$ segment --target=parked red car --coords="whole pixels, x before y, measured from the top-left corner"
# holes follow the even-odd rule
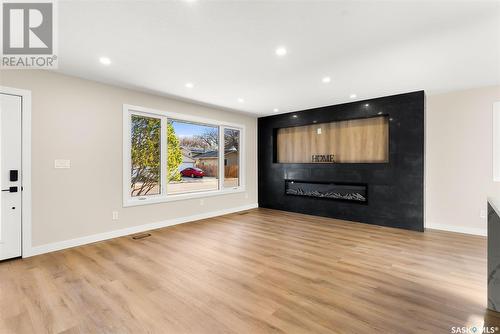
[[[192,177],[192,178],[196,177],[200,177],[200,178],[204,176],[204,171],[198,168],[190,167],[184,169],[180,172],[182,176],[187,177]]]

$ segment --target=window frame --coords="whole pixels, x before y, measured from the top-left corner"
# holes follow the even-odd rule
[[[125,207],[199,198],[236,193],[245,191],[245,125],[232,123],[201,117],[166,111],[132,105],[124,104],[123,109],[123,192],[123,206]],[[218,189],[214,190],[173,194],[168,194],[168,183],[166,179],[168,149],[167,136],[167,123],[169,119],[204,124],[217,127],[219,131],[219,147],[218,166],[219,172],[218,185]],[[130,192],[131,178],[131,121],[132,115],[147,117],[157,118],[161,120],[161,158],[161,166],[160,195],[152,195],[132,197]],[[224,158],[225,154],[224,139],[224,131],[226,128],[240,131],[239,158],[239,186],[224,188]]]

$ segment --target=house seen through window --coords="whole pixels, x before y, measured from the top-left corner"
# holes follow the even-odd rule
[[[193,123],[177,120],[169,120],[168,125],[168,182],[167,193],[170,194],[215,190],[219,189],[219,127],[209,125]]]

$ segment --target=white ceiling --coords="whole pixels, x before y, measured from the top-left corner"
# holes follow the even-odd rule
[[[275,107],[280,113],[351,101],[349,94],[354,93],[361,99],[423,89],[430,94],[454,90],[500,84],[500,2],[408,1],[391,2],[373,1],[220,1],[193,0],[189,1],[59,1],[59,71],[76,76],[230,109],[261,115],[272,114]],[[283,57],[275,56],[277,46],[285,46],[289,53]],[[113,63],[105,67],[97,60],[102,56],[108,56]],[[330,84],[321,83],[324,76],[331,76]],[[188,81],[195,85],[191,89],[184,87]],[[245,103],[237,102],[242,97]]]

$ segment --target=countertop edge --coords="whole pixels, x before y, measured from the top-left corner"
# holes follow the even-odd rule
[[[498,216],[500,217],[500,199],[497,199],[492,197],[488,197],[488,202],[495,211]]]

